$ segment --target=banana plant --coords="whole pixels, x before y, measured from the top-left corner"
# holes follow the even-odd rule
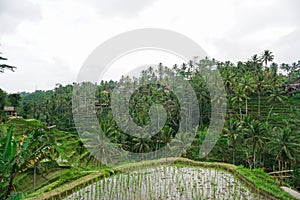
[[[8,128],[6,137],[0,140],[0,173],[1,177],[0,186],[0,190],[3,192],[0,195],[0,199],[8,199],[14,189],[13,181],[18,174],[26,171],[42,158],[43,152],[51,148],[48,143],[40,144],[39,141],[39,137],[40,131],[34,131],[30,133],[26,136],[21,137],[20,139],[16,139],[13,134],[13,130],[14,126],[12,125]]]

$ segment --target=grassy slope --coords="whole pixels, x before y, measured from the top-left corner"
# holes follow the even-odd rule
[[[5,124],[5,126],[9,127],[10,125],[14,124],[14,134],[15,136],[26,135],[28,132],[33,130],[36,129],[44,127],[43,122],[42,124],[39,120],[31,119],[26,120],[22,118],[15,118],[8,120]]]
[[[251,170],[240,166],[235,169],[236,173],[237,172],[244,178],[249,182],[255,185],[255,187],[259,190],[265,191],[267,193],[279,199],[296,199],[290,195],[289,195],[277,186],[279,185],[279,181],[277,179],[277,184],[275,184],[275,182],[273,178],[261,169],[255,169]]]
[[[163,159],[147,161],[136,163],[126,164],[110,168],[104,169],[99,170],[99,172],[92,173],[79,179],[67,184],[65,184],[47,193],[41,192],[46,190],[37,191],[37,192],[29,196],[28,195],[28,199],[34,200],[41,199],[60,199],[96,181],[99,181],[101,178],[106,177],[115,173],[124,173],[145,167],[153,167],[158,165],[167,164],[172,164],[188,166],[197,166],[201,167],[222,169],[228,171],[233,174],[252,190],[253,193],[259,193],[269,199],[279,199],[290,200],[295,198],[290,195],[279,188],[279,186],[275,185],[272,178],[267,174],[261,170],[250,170],[242,167],[238,167],[230,164],[220,163],[212,163],[192,161],[192,160],[181,158],[163,158]]]
[[[289,119],[289,114],[291,114],[290,106],[300,108],[300,96],[298,95],[296,96],[289,96],[287,100],[286,99],[285,104],[279,103],[281,102],[276,102],[272,111],[272,113],[269,120],[272,124],[279,125],[283,125],[284,120]],[[261,120],[266,120],[269,112],[272,105],[272,103],[267,101],[267,96],[262,96],[261,99]],[[251,98],[248,102],[248,109],[249,113],[254,115],[255,116],[257,115],[258,111],[258,102],[257,97],[251,97]],[[243,109],[245,109],[244,106]]]

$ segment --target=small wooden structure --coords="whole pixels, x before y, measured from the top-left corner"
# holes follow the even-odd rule
[[[274,180],[274,184],[276,182],[275,180],[277,177],[280,181],[280,185],[283,183],[281,182],[287,178],[291,178],[292,176],[287,174],[287,173],[291,173],[294,171],[292,170],[281,170],[283,171],[279,171],[269,172],[268,174],[273,176]]]
[[[4,112],[11,117],[16,116],[17,116],[17,112],[15,111],[15,107],[11,106],[5,106],[4,108]]]

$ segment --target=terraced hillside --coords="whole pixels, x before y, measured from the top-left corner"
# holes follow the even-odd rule
[[[36,130],[40,130],[45,132],[45,139],[55,141],[52,150],[42,157],[45,157],[38,161],[36,165],[36,174],[34,174],[34,166],[29,167],[29,169],[25,172],[19,173],[16,177],[14,183],[15,190],[21,193],[30,193],[46,185],[50,184],[54,185],[57,184],[59,185],[67,181],[74,180],[80,177],[85,175],[85,173],[79,173],[80,170],[72,168],[73,163],[77,163],[80,157],[76,148],[79,140],[77,136],[73,134],[55,129],[48,129],[44,124],[38,120],[32,119],[14,118],[9,120],[4,124],[2,124],[2,129],[4,130],[11,125],[15,126],[14,127],[14,136],[17,140],[21,140],[27,136],[31,132]],[[35,175],[35,181],[33,180]],[[83,171],[84,169],[80,169]]]
[[[282,190],[274,182],[273,178],[261,170],[250,170],[245,168],[223,163],[216,163],[198,162],[182,158],[165,158],[162,159],[122,165],[92,173],[73,182],[62,186],[46,193],[34,194],[36,195],[28,198],[32,200],[43,199],[61,199],[65,197],[68,199],[105,199],[105,194],[108,199],[111,197],[118,197],[118,199],[128,199],[126,195],[132,195],[130,199],[139,199],[139,196],[134,197],[133,189],[140,192],[136,192],[136,195],[141,195],[148,199],[171,199],[175,196],[181,199],[219,199],[221,198],[230,199],[235,197],[239,199],[296,199]],[[170,188],[168,182],[174,182]],[[170,193],[171,189],[174,192]]]
[[[272,108],[272,111],[269,117],[269,122],[275,125],[283,125],[284,121],[290,119],[291,115],[294,112],[291,108],[295,107],[299,109],[300,107],[300,95],[295,95],[297,96],[286,96],[287,99],[286,99],[284,104],[280,102],[275,102],[274,105],[271,103],[273,102],[268,102],[268,97],[266,96],[262,96],[261,99],[261,107],[260,105],[261,112],[260,119],[263,121],[267,120],[270,111]],[[257,96],[251,96],[248,102],[248,112],[254,116],[258,116],[258,100]],[[245,110],[245,105],[243,105],[243,110]]]

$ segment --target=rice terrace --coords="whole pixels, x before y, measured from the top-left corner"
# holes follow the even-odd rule
[[[286,91],[285,82],[296,82],[298,75],[294,70],[288,77],[277,73],[274,67],[262,67],[263,63],[251,61],[239,66],[207,59],[197,62],[199,68],[203,63],[211,65],[217,64],[223,78],[228,100],[226,119],[221,135],[211,152],[204,158],[199,157],[201,145],[209,133],[210,98],[202,78],[198,74],[195,65],[184,64],[174,69],[178,74],[189,77],[190,84],[196,88],[197,96],[201,101],[200,121],[193,133],[185,133],[184,137],[193,136],[193,141],[187,149],[182,148],[182,158],[170,158],[167,153],[173,149],[169,144],[173,139],[178,148],[185,141],[176,134],[180,117],[180,108],[170,89],[159,84],[151,84],[138,88],[130,99],[131,115],[135,117],[136,123],[150,123],[149,118],[144,111],[149,109],[153,103],[163,104],[169,115],[165,124],[159,133],[147,138],[140,138],[124,134],[118,128],[111,114],[109,94],[114,88],[135,87],[131,79],[124,78],[118,82],[103,82],[96,87],[95,113],[100,123],[101,129],[111,142],[124,150],[142,154],[165,147],[166,153],[162,158],[145,161],[128,161],[125,154],[118,158],[120,163],[107,165],[112,157],[106,157],[105,151],[110,152],[110,147],[103,143],[100,135],[85,131],[86,135],[93,135],[82,141],[76,133],[76,128],[70,116],[72,111],[70,102],[73,85],[58,85],[54,90],[17,94],[8,94],[4,105],[15,106],[16,111],[2,115],[1,164],[3,198],[40,199],[297,199],[299,184],[298,164],[299,148],[298,120],[299,116],[298,91]],[[156,77],[156,74],[163,74],[164,69],[161,64],[158,72],[149,68],[140,80]],[[257,75],[248,72],[246,66],[251,64],[257,68]]]
[[[0,200],[295,200],[300,199],[300,44],[299,1],[270,0],[266,1],[250,0],[202,1],[150,0],[146,1],[128,0],[100,1],[0,0]]]

